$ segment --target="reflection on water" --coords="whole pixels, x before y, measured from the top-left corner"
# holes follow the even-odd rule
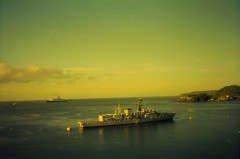
[[[125,141],[123,142],[127,143],[144,144],[149,140],[147,139],[153,137],[148,135],[152,133],[157,133],[161,136],[161,129],[173,129],[174,125],[175,122],[170,120],[171,121],[152,122],[148,123],[134,124],[129,125],[109,126],[104,127],[84,128],[79,128],[78,130],[80,137],[81,142],[83,141],[85,136],[86,137],[92,134],[94,139],[95,137],[99,144],[104,144],[110,140],[113,141],[122,143],[120,142]]]

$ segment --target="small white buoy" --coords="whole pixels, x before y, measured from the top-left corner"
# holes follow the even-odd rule
[[[71,127],[67,127],[66,130],[67,132],[71,132],[72,128]]]
[[[192,120],[192,116],[190,114],[189,119],[190,120]]]

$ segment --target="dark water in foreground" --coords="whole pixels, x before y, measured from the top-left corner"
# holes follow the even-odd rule
[[[117,103],[117,99],[96,99],[74,100],[64,103],[46,103],[39,101],[17,102],[14,106],[12,102],[0,102],[0,159],[19,159],[34,158],[38,159],[95,158],[147,158],[176,159],[239,159],[240,129],[240,102],[224,102],[202,103],[179,103],[173,102],[177,97],[158,97],[150,98],[143,98],[145,104],[159,111],[175,111],[177,114],[172,122],[166,122],[108,127],[85,129],[79,129],[77,123],[78,119],[89,119],[98,118],[97,114],[108,113],[112,113],[116,107]],[[123,108],[135,103],[137,98],[124,98],[119,100]],[[69,126],[74,129],[69,133],[64,130]],[[191,114],[192,120],[187,119]]]

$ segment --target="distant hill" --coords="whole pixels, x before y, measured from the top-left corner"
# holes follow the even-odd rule
[[[180,97],[181,95],[180,99],[176,100],[179,102],[198,102],[215,101],[229,101],[233,100],[240,99],[240,86],[236,85],[232,85],[230,86],[226,86],[220,89],[220,90],[202,91],[196,91],[188,93],[181,94]]]
[[[234,96],[240,96],[240,86],[236,85],[229,85],[231,86],[226,86],[218,90],[214,90],[202,91],[195,91],[188,93],[184,93],[179,96],[182,96],[197,95],[204,94],[214,96],[223,96],[227,95]]]
[[[240,86],[236,85],[232,85],[230,86],[226,86],[217,91],[215,95],[218,96],[222,96],[227,95],[239,97],[240,95]]]
[[[216,94],[217,90],[210,90],[206,91],[195,91],[188,93],[184,93],[179,96],[185,96],[194,95],[198,95],[203,94],[210,95],[214,96]]]

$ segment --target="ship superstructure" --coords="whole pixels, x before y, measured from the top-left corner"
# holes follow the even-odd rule
[[[139,98],[138,107],[137,111],[135,112],[133,112],[131,108],[125,108],[122,113],[122,111],[120,105],[118,107],[115,111],[114,114],[105,114],[99,115],[98,120],[92,121],[80,121],[78,122],[80,126],[80,127],[84,128],[91,127],[112,126],[115,125],[134,124],[149,122],[153,122],[165,120],[173,120],[173,117],[177,114],[175,113],[169,113],[163,112],[165,113],[158,113],[157,111],[148,108],[143,105],[142,98]]]

